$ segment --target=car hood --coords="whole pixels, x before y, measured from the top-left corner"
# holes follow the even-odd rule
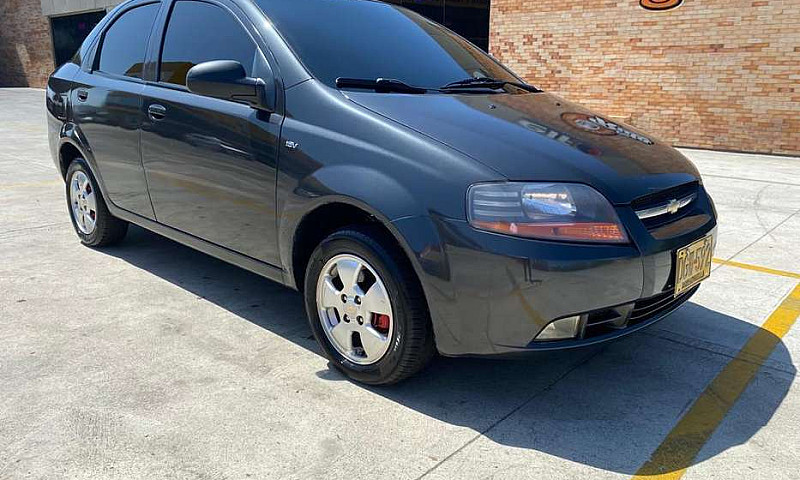
[[[343,91],[350,100],[368,109],[447,145],[515,181],[551,181],[584,183],[595,187],[615,204],[625,204],[639,197],[667,188],[700,179],[696,168],[677,150],[636,129],[592,112],[578,105],[547,93],[513,94],[490,94],[414,95]]]

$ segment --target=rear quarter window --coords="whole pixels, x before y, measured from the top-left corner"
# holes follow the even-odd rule
[[[97,70],[106,73],[142,79],[144,60],[148,41],[154,21],[159,10],[159,4],[149,4],[140,7],[136,7],[121,14],[110,26],[104,34],[97,63]]]

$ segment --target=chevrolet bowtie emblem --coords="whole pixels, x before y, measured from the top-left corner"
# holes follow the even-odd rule
[[[668,202],[666,209],[669,214],[674,214],[678,212],[681,207],[680,203],[677,199],[673,199]]]

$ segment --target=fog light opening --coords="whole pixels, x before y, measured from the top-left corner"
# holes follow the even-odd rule
[[[547,341],[572,339],[578,337],[580,332],[581,318],[580,316],[574,316],[557,320],[547,325],[536,337],[533,341]]]

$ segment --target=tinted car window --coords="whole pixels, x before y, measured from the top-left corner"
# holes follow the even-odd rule
[[[380,77],[397,79],[416,86],[435,87],[454,81],[472,77],[491,77],[504,80],[519,81],[511,73],[479,49],[454,33],[407,9],[394,5],[364,0],[255,0],[301,60],[316,78],[332,86],[338,77],[374,79]]]
[[[54,48],[55,64],[60,65],[72,59],[73,63],[80,64],[80,57],[75,62],[75,56],[83,42],[90,32],[100,21],[105,15],[105,11],[71,15],[51,18],[51,28]]]
[[[179,1],[175,5],[169,20],[161,56],[160,81],[185,86],[187,70],[200,63],[215,60],[235,60],[241,63],[250,77],[253,73],[257,50],[255,44],[235,18],[225,10],[212,4],[200,2]]]
[[[116,19],[106,31],[100,52],[98,71],[138,78],[142,78],[142,73],[146,47],[153,23],[159,9],[159,4],[150,4],[129,10]]]

